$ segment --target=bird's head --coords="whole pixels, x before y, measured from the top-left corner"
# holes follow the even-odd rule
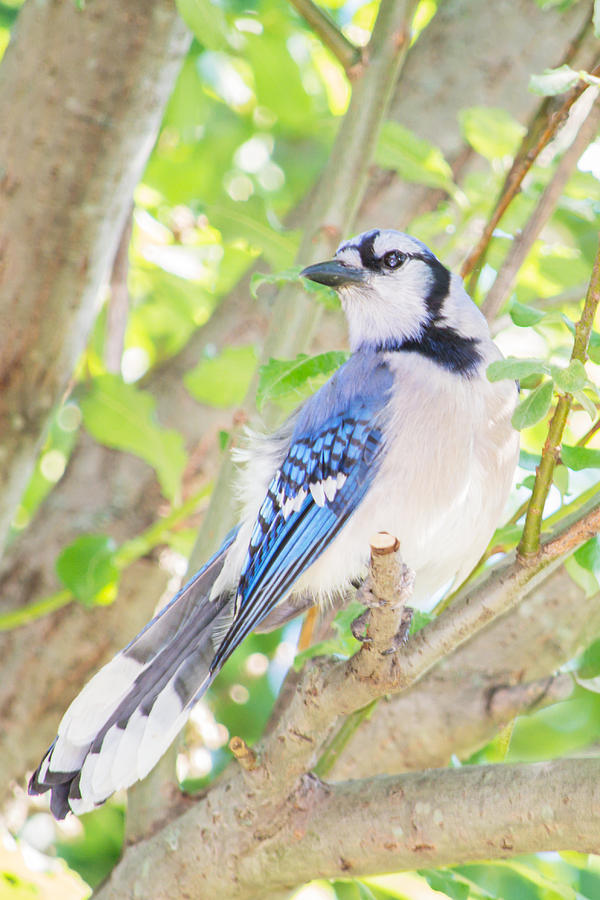
[[[349,323],[350,341],[353,350],[362,347],[392,347],[407,341],[419,341],[424,332],[434,324],[456,328],[461,333],[469,334],[475,325],[478,332],[481,328],[481,316],[464,291],[461,280],[454,276],[421,241],[398,231],[376,229],[361,234],[341,244],[333,259],[307,267],[301,273],[304,277],[333,287],[338,293]]]

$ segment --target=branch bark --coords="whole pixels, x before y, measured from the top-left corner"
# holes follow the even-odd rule
[[[517,609],[499,617],[441,661],[417,683],[403,693],[380,702],[368,720],[363,721],[343,750],[330,775],[333,780],[444,766],[455,756],[465,759],[485,744],[517,714],[530,712],[544,704],[568,696],[571,690],[570,676],[553,677],[553,673],[600,635],[600,608],[597,595],[585,598],[562,567],[522,600]],[[504,707],[495,700],[504,697],[510,704]]]
[[[256,806],[254,793],[245,786],[241,775],[220,785],[210,803],[198,804],[161,832],[129,850],[108,881],[95,895],[96,900],[127,900],[142,896],[151,900],[163,900],[174,895],[208,899],[226,893],[233,900],[250,900],[282,888],[289,889],[310,879],[381,874],[387,872],[558,849],[598,853],[600,846],[598,823],[600,760],[579,758],[528,765],[466,767],[360,780],[328,785],[309,775],[302,778],[286,804]]]
[[[347,39],[330,16],[320,7],[310,0],[290,0],[291,4],[313,30],[323,43],[333,54],[348,73],[356,65],[360,63],[362,56],[362,50]]]
[[[0,69],[0,286],[0,431],[3,443],[0,459],[0,544],[2,548],[14,513],[31,471],[52,410],[64,392],[94,320],[99,289],[108,276],[133,193],[155,139],[165,104],[190,39],[171,0],[133,0],[125,5],[114,0],[99,0],[82,9],[70,0],[46,0],[24,4]]]

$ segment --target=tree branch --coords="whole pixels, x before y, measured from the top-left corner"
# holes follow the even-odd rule
[[[322,42],[332,53],[344,68],[347,74],[362,60],[362,50],[347,39],[330,16],[320,7],[316,5],[310,0],[290,0],[291,4],[319,38]]]
[[[402,692],[421,678],[436,664],[497,617],[511,609],[523,596],[546,579],[566,554],[600,530],[600,500],[596,499],[574,523],[565,524],[544,545],[538,557],[526,563],[519,559],[506,559],[456,599],[451,606],[414,636],[403,653],[375,658],[367,644],[349,661],[316,660],[308,669],[289,705],[274,729],[259,746],[259,755],[271,787],[286,794],[302,773],[312,768],[323,744],[333,729],[338,716],[351,714],[384,695]]]
[[[372,714],[363,720],[349,742],[343,748],[331,772],[334,780],[385,773],[446,766],[454,755],[464,760],[484,745],[519,712],[530,712],[554,698],[555,702],[570,692],[569,679],[551,677],[554,672],[600,635],[600,607],[597,596],[585,597],[562,566],[527,595],[515,609],[499,617],[443,659],[407,691],[379,702]],[[505,691],[512,708],[503,709],[492,701],[494,697],[503,696]],[[532,704],[527,697],[529,690],[533,691]],[[518,709],[521,700],[527,709]]]
[[[105,364],[108,372],[120,373],[123,350],[129,313],[130,299],[128,285],[129,263],[129,246],[131,239],[133,209],[130,209],[128,218],[126,220],[114,260],[110,281],[110,295],[107,302],[106,333],[105,346]]]
[[[549,425],[548,434],[542,453],[527,511],[523,534],[517,553],[523,558],[531,557],[538,553],[543,512],[552,481],[554,469],[557,462],[564,430],[573,399],[571,394],[561,394]],[[571,361],[577,360],[584,364],[587,359],[587,350],[595,316],[600,300],[600,245],[599,245],[581,317],[576,326]]]
[[[226,894],[232,900],[264,897],[268,891],[293,887],[309,879],[372,875],[395,871],[550,850],[600,851],[597,810],[600,802],[600,760],[578,758],[527,765],[474,766],[360,780],[327,785],[312,776],[303,777],[285,805],[250,808],[256,798],[243,785],[241,776],[216,790],[219,803],[197,804],[162,832],[128,850],[106,884],[95,894],[96,900],[121,900],[141,896],[150,900],[172,896],[175,885],[179,896],[208,898]]]
[[[482,311],[490,323],[498,315],[513,285],[514,281],[532,246],[549,220],[572,172],[585,149],[596,137],[600,120],[600,104],[595,97],[593,104],[579,128],[571,144],[562,156],[550,181],[544,190],[533,212],[524,228],[516,235],[492,285],[481,307]]]
[[[562,127],[572,106],[587,88],[586,83],[581,83],[571,90],[562,101],[557,101],[555,97],[546,97],[540,104],[531,122],[514,159],[491,215],[483,230],[479,240],[468,255],[461,268],[461,276],[466,279],[471,274],[468,291],[473,292],[493,233],[510,204],[519,191],[525,177],[544,148]],[[567,64],[572,61],[590,29],[589,17],[579,35],[574,41],[563,58],[562,63]],[[600,72],[600,65],[596,63],[590,74],[597,76]]]

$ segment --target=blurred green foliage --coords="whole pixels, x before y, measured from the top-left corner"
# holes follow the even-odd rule
[[[177,0],[180,12],[196,36],[166,111],[160,134],[135,198],[128,284],[131,299],[120,374],[109,373],[105,360],[108,324],[106,308],[99,315],[69,399],[57,411],[13,525],[13,535],[23,534],[40,504],[62,476],[81,429],[106,446],[138,456],[153,468],[170,512],[177,517],[188,453],[181,435],[156,420],[154,399],[144,386],[144,375],[178,353],[218,309],[221,301],[254,266],[272,273],[253,273],[253,295],[262,285],[299,280],[293,264],[300,234],[285,222],[310,191],[328,156],[339,119],[347,106],[351,87],[340,67],[289,5],[278,0],[228,0],[218,5],[205,0]],[[600,219],[599,144],[568,180],[544,236],[535,242],[520,272],[498,339],[509,358],[490,367],[490,379],[519,378],[523,395],[514,423],[523,430],[521,464],[511,510],[528,498],[557,390],[572,392],[576,400],[547,510],[559,520],[572,502],[596,484],[600,444],[585,435],[598,414],[599,333],[593,335],[588,366],[569,364],[573,333],[596,250]],[[525,129],[506,110],[472,106],[462,110],[456,127],[480,162],[458,184],[439,147],[395,121],[385,122],[376,150],[376,163],[404,180],[442,191],[437,207],[413,220],[409,229],[456,269],[488,216]],[[297,623],[266,636],[252,635],[231,658],[187,729],[180,774],[184,787],[193,791],[208,784],[228,762],[227,739],[240,734],[250,745],[261,736],[284,676],[295,656]],[[600,897],[600,859],[576,854],[542,854],[518,860],[430,870],[406,876],[313,883],[311,897],[357,900],[421,897],[429,885],[437,897],[542,900]],[[600,739],[599,646],[597,640],[570,665],[580,682],[568,700],[516,720],[508,739],[502,734],[464,762],[477,763],[543,759],[583,750]],[[162,541],[184,556],[192,550],[193,528],[147,535],[137,548],[119,548],[104,534],[83,535],[62,550],[56,565],[59,578],[86,605],[112,601],[125,556],[129,561]],[[196,401],[232,410],[242,403],[255,375],[259,349],[242,340],[237,346],[210,347],[182,379]],[[123,807],[116,801],[82,819],[82,832],[74,838],[63,835],[47,846],[93,886],[109,872],[119,854],[123,835]],[[259,371],[257,405],[273,404],[286,413],[317,388],[348,356],[342,350],[288,360],[271,359]],[[557,156],[551,153],[536,164],[491,241],[474,299],[482,301],[516,234],[527,221],[556,168]],[[377,4],[331,0],[324,4],[338,24],[365,38],[373,23]],[[598,591],[600,552],[595,538],[569,560],[570,575],[589,592]],[[335,636],[296,658],[297,663],[317,652],[349,655],[357,644],[349,632],[353,609],[338,614]],[[559,93],[580,79],[577,73],[555,70],[535,76],[532,87],[543,94]],[[38,897],[37,888],[15,874],[0,872],[0,898]],[[19,2],[0,2],[0,54],[4,48]],[[519,541],[519,517],[497,531],[493,543],[508,551]],[[434,0],[421,0],[416,13],[417,32],[425,27],[437,9]],[[330,291],[311,284],[316,300],[334,309]],[[413,630],[428,620],[417,616]]]

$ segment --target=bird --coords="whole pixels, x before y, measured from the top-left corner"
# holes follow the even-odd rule
[[[277,626],[311,606],[345,594],[368,572],[369,539],[376,531],[387,531],[399,540],[403,558],[415,575],[412,605],[421,606],[447,585],[459,585],[475,566],[489,542],[509,494],[519,451],[519,435],[510,422],[519,396],[516,383],[508,380],[491,383],[486,376],[487,365],[502,357],[477,306],[466,293],[463,283],[420,240],[395,230],[375,228],[341,243],[333,258],[303,268],[301,277],[334,288],[346,317],[351,352],[346,362],[271,435],[252,435],[237,456],[240,521],[209,560],[124,649],[94,675],[65,712],[56,737],[29,782],[30,795],[51,791],[50,809],[57,818],[92,810],[115,792],[146,776],[182,729],[193,704],[200,699],[236,647],[252,630]]]

